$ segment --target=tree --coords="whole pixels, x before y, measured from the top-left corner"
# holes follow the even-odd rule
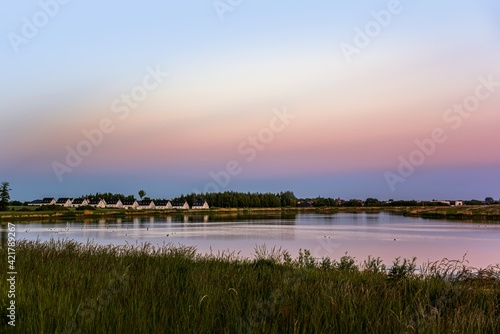
[[[7,182],[2,182],[0,188],[0,211],[6,211],[9,203],[10,199],[9,191],[11,190],[9,187],[9,183]]]
[[[146,193],[144,190],[140,190],[138,193],[139,196],[142,201],[143,197],[147,194]]]
[[[293,192],[291,191],[280,192],[279,196],[282,208],[283,207],[288,207],[288,206],[292,207],[296,207],[297,203],[297,199]]]
[[[365,206],[381,206],[381,202],[378,199],[374,198],[367,198],[365,201]]]
[[[317,197],[314,201],[314,206],[317,207],[325,207],[329,206],[328,200],[324,198],[320,197]]]
[[[343,205],[343,206],[348,207],[359,207],[363,206],[363,201],[359,199],[351,199],[349,200],[344,202]]]
[[[490,205],[490,204],[494,204],[495,202],[493,198],[491,197],[486,197],[485,200],[485,204]]]

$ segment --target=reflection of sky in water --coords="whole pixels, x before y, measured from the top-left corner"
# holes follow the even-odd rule
[[[271,216],[267,219],[262,217],[224,218],[209,216],[187,216],[123,219],[104,219],[85,222],[47,223],[17,223],[17,238],[44,241],[54,239],[71,239],[83,242],[92,241],[103,244],[138,244],[148,242],[154,245],[161,245],[168,243],[196,246],[199,252],[221,251],[226,250],[238,252],[243,256],[252,256],[256,245],[265,244],[269,250],[274,246],[289,250],[295,258],[300,248],[309,249],[315,257],[328,256],[332,258],[338,258],[347,252],[362,262],[368,255],[379,256],[388,264],[396,257],[417,257],[419,264],[428,260],[439,260],[443,258],[460,259],[466,254],[471,265],[479,267],[500,263],[500,223],[481,223],[453,222],[405,217],[387,214],[306,214],[288,215],[283,218],[279,216]],[[2,243],[6,238],[5,227],[2,231]]]

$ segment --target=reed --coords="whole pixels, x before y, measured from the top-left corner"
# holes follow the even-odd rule
[[[16,246],[17,287],[16,296],[16,328],[7,325],[8,318],[2,317],[0,332],[39,333],[451,333],[500,333],[500,265],[479,270],[469,267],[465,261],[444,260],[416,268],[414,259],[398,259],[386,266],[379,258],[370,258],[360,263],[346,254],[340,259],[314,259],[306,249],[295,258],[281,249],[268,250],[263,246],[256,247],[255,259],[244,259],[233,253],[199,255],[194,248],[166,244],[159,248],[146,244],[138,246],[104,246],[67,241],[49,242],[19,241]],[[2,293],[1,307],[5,314],[8,301],[6,293]],[[0,280],[0,291],[7,291],[7,280]],[[7,259],[7,249],[0,249],[1,259]]]

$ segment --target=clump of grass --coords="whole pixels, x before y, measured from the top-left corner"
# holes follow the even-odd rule
[[[16,284],[16,328],[9,327],[4,316],[0,323],[0,332],[47,333],[106,333],[111,332],[164,333],[277,333],[398,332],[413,333],[441,332],[500,333],[500,265],[492,266],[485,269],[473,269],[464,261],[445,260],[427,264],[416,270],[415,259],[396,259],[389,268],[378,258],[369,258],[361,263],[347,254],[339,259],[315,259],[308,250],[300,250],[297,258],[293,258],[286,250],[256,246],[255,259],[251,260],[230,252],[204,255],[198,254],[195,248],[166,244],[158,248],[151,245],[100,246],[92,243],[82,244],[69,240],[48,242],[18,241],[16,267],[18,274]],[[5,310],[9,301],[5,293],[1,295],[0,306]],[[0,291],[7,291],[7,280],[0,280]],[[6,259],[7,249],[0,249],[1,256]]]
[[[411,278],[415,274],[416,266],[416,256],[411,260],[404,258],[401,263],[400,256],[394,260],[392,267],[389,269],[388,276],[388,280],[398,280]]]
[[[386,267],[382,260],[378,257],[373,259],[370,255],[367,260],[364,261],[362,267],[364,271],[369,272],[376,274],[378,274],[385,273],[387,268]]]

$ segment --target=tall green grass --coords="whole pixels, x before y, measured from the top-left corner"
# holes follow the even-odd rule
[[[387,267],[377,258],[370,258],[359,264],[347,255],[338,260],[314,259],[306,249],[295,258],[285,251],[257,247],[254,260],[242,259],[231,253],[199,256],[194,248],[168,245],[158,248],[149,246],[100,246],[69,241],[43,243],[20,240],[16,246],[17,260],[16,328],[8,327],[6,317],[2,317],[0,332],[37,333],[500,333],[500,266],[479,270],[470,269],[464,261],[444,261],[428,264],[416,271],[415,260],[399,259]],[[8,304],[6,280],[0,280],[1,306],[4,315]],[[7,260],[7,249],[0,249],[1,258]]]

